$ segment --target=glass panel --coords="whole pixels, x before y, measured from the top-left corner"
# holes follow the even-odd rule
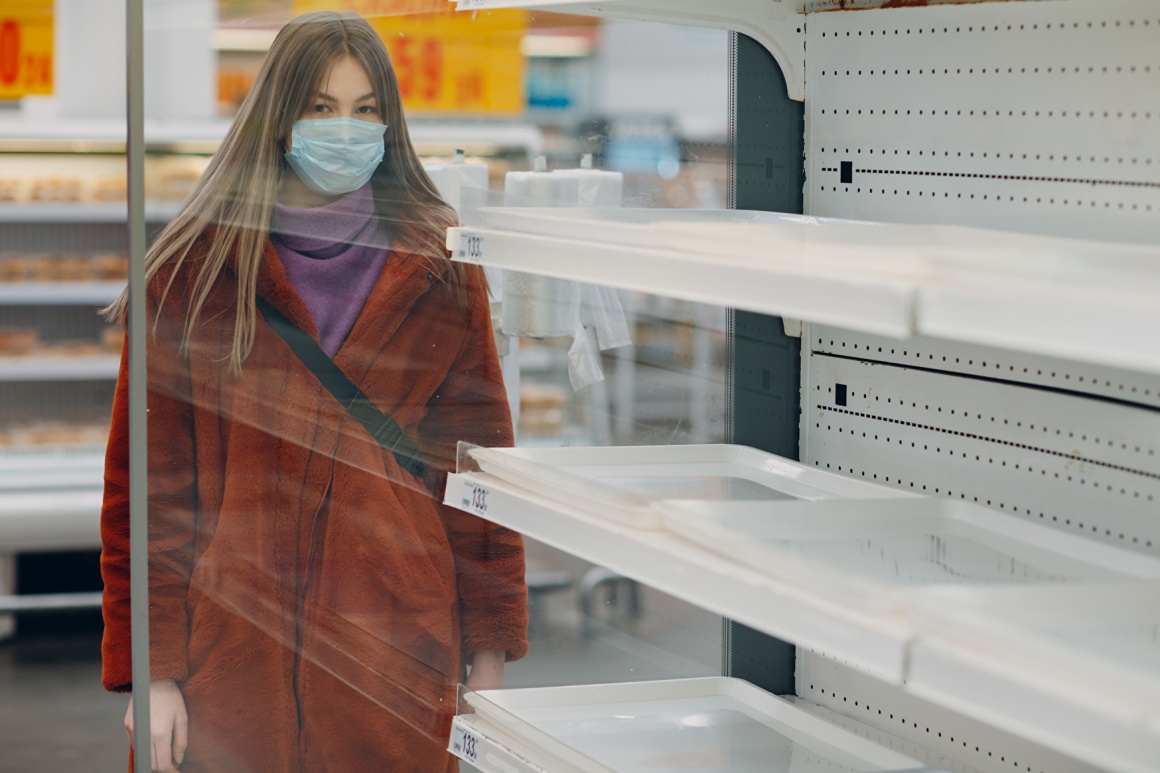
[[[485,446],[658,445],[722,442],[725,432],[726,310],[641,293],[482,268],[446,258],[447,226],[484,222],[488,206],[724,207],[726,172],[726,34],[517,10],[456,14],[445,0],[382,2],[148,0],[146,7],[146,186],[151,244],[147,258],[150,682],[156,767],[188,770],[355,769],[444,770],[457,689],[627,681],[719,674],[721,618],[441,502],[459,441]],[[113,415],[105,489],[106,683],[129,687],[127,389],[123,362],[115,396],[106,382]],[[713,473],[681,485],[748,498],[747,481]],[[648,495],[658,483],[622,475],[619,482]]]

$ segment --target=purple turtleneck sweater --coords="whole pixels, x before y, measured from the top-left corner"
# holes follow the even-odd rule
[[[290,281],[309,309],[319,334],[321,347],[329,356],[334,357],[350,332],[386,263],[390,245],[389,233],[382,221],[374,217],[374,204],[370,182],[362,187],[330,203],[317,207],[299,208],[277,203],[272,214],[270,233],[271,239]]]

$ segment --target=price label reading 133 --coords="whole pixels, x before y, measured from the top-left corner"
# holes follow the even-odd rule
[[[482,262],[483,256],[483,236],[477,233],[465,232],[462,236],[462,243],[459,252],[460,259],[466,261],[474,263],[478,263]]]
[[[478,484],[470,484],[465,487],[460,509],[482,516],[486,516],[488,509],[489,490],[485,487]]]
[[[467,731],[459,725],[455,725],[452,743],[452,753],[474,765],[478,760],[478,739],[474,734]]]

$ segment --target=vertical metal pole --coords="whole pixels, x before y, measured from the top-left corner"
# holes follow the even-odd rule
[[[128,241],[130,258],[128,332],[129,343],[130,451],[130,548],[133,705],[135,773],[149,773],[151,768],[149,682],[148,523],[146,368],[146,317],[144,259],[146,246],[144,172],[145,158],[144,113],[144,0],[126,0],[127,22],[127,121]]]

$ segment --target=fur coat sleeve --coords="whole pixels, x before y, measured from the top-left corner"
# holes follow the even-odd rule
[[[468,269],[468,319],[459,354],[431,403],[418,433],[431,456],[444,461],[435,471],[434,492],[441,499],[446,482],[446,472],[454,470],[458,440],[486,447],[510,446],[513,440],[510,413],[491,326],[490,307],[482,269],[471,265]],[[468,658],[477,651],[496,650],[506,652],[509,661],[526,655],[527,596],[522,535],[446,505],[439,505],[456,561],[464,651]]]

